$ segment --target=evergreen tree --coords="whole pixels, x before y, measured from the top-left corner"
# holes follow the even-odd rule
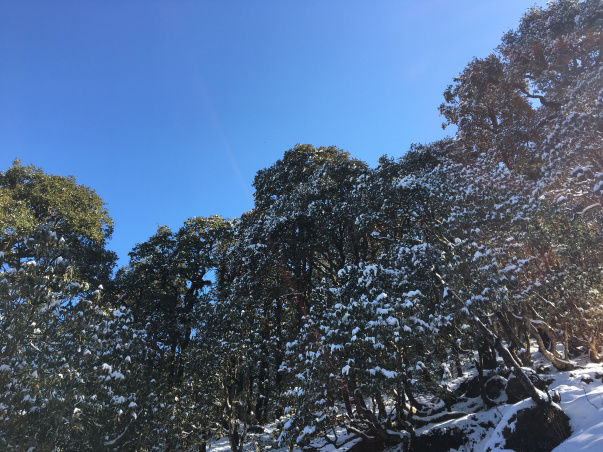
[[[2,349],[0,356],[0,442],[3,448],[101,448],[110,444],[119,444],[137,416],[136,358],[143,350],[127,310],[109,308],[101,302],[102,285],[93,286],[84,278],[89,277],[95,282],[106,279],[113,258],[112,253],[104,251],[104,242],[109,235],[111,222],[99,197],[85,187],[77,185],[73,179],[47,175],[38,169],[17,164],[0,175],[0,197],[2,201],[0,218],[2,251],[0,256],[0,330]]]

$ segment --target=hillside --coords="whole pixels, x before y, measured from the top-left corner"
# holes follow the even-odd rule
[[[601,446],[603,349],[603,71],[600,52],[603,9],[600,0],[557,0],[529,10],[487,58],[471,60],[445,91],[440,113],[455,135],[432,143],[414,145],[400,158],[383,156],[374,168],[338,148],[298,144],[254,177],[254,207],[237,218],[191,217],[177,231],[165,226],[130,251],[128,265],[116,270],[117,256],[106,247],[115,223],[95,190],[18,161],[0,175],[0,450],[208,450],[246,451],[263,436],[267,447],[288,450],[481,450],[594,450]]]

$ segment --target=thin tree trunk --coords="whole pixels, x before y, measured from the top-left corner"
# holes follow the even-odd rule
[[[523,357],[522,361],[524,365],[532,366],[531,347],[531,337],[529,333],[530,331],[530,323],[527,317],[523,317],[523,322],[525,330],[524,332],[525,336],[525,349],[526,351]]]
[[[486,393],[486,389],[484,375],[483,357],[482,357],[481,353],[478,353],[478,360],[475,362],[478,373],[478,378],[480,389],[480,396],[486,408],[491,408],[494,404],[488,397]]]
[[[387,413],[383,399],[380,393],[376,392],[374,396],[375,398],[378,409],[379,417],[380,419],[385,420],[387,419]]]
[[[600,354],[598,348],[598,344],[597,339],[593,337],[593,339],[588,342],[589,350],[589,358],[591,362],[598,363],[602,362],[603,358]]]
[[[542,337],[539,333],[538,329],[532,324],[532,332],[537,341],[539,348],[540,353],[549,361],[560,371],[566,371],[575,369],[577,367],[572,362],[564,360],[559,356],[547,350]]]
[[[513,357],[507,348],[502,343],[498,337],[475,315],[473,317],[475,323],[484,334],[489,342],[497,351],[507,366],[511,368],[522,386],[534,401],[536,403],[540,405],[549,404],[552,402],[544,397],[543,393],[537,389],[525,373],[518,362]]]

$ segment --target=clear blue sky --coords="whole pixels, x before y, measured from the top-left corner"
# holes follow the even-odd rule
[[[164,224],[177,229],[188,216],[219,214],[235,218],[252,206],[252,179],[257,170],[270,165],[296,143],[337,146],[374,165],[380,155],[402,156],[412,142],[429,142],[444,135],[437,109],[445,88],[471,58],[488,56],[506,30],[513,28],[533,1],[505,0],[353,1],[349,0],[199,1],[105,0],[40,1],[2,0],[0,4],[0,169],[7,169],[16,157],[59,175],[74,175],[80,183],[93,187],[107,204],[116,225],[111,246],[126,264],[128,251]]]

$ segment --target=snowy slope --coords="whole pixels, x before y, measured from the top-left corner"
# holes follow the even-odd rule
[[[595,379],[596,374],[603,375],[603,365],[582,362],[582,368],[569,372],[563,372],[552,375],[555,381],[548,387],[553,391],[558,391],[561,396],[560,406],[569,417],[572,430],[572,436],[555,448],[553,452],[568,452],[578,451],[599,452],[603,451],[603,378]],[[487,450],[490,446],[493,452],[507,450],[497,444],[504,445],[505,441],[502,435],[502,430],[507,424],[508,419],[519,410],[533,405],[529,399],[512,405],[497,408],[505,415],[499,421],[496,429],[486,436],[485,440],[477,444],[474,450]],[[498,410],[494,409],[489,412]]]
[[[586,364],[583,369],[562,373],[557,376],[553,387],[562,394],[561,407],[570,418],[570,422],[573,432],[571,437],[556,448],[553,452],[562,452],[579,451],[598,452],[603,451],[603,365]],[[594,378],[598,373],[600,379]],[[594,380],[588,383],[590,379]]]
[[[558,391],[561,397],[560,406],[570,419],[572,434],[568,439],[554,449],[554,452],[603,452],[603,364],[594,364],[585,359],[577,361],[581,368],[567,372],[556,372],[552,366],[542,359],[539,353],[534,353],[534,359],[537,364],[546,364],[552,371],[546,376],[553,380],[549,387],[551,393]],[[502,404],[487,410],[480,411],[481,399],[477,397],[454,405],[452,410],[472,413],[463,417],[435,424],[429,424],[416,430],[417,435],[427,434],[435,430],[448,431],[455,428],[464,430],[468,441],[457,449],[449,449],[458,452],[483,451],[499,452],[508,451],[505,447],[505,439],[502,432],[508,426],[514,426],[512,420],[514,413],[534,405],[530,398],[513,404]],[[274,450],[287,451],[275,447],[273,438],[275,431],[269,427],[264,435],[252,437],[245,450],[254,451],[263,445],[263,450]],[[230,450],[227,438],[223,438],[210,445],[209,450],[215,452],[226,452]],[[319,448],[320,452],[328,452],[334,450],[330,444]],[[346,450],[358,441],[353,441],[340,450]],[[401,447],[391,447],[388,452],[399,451]]]

